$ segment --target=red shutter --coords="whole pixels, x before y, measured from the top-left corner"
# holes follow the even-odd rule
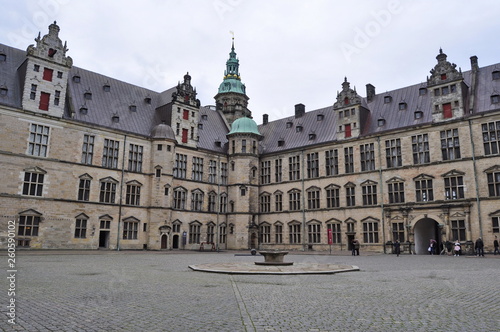
[[[443,118],[452,118],[452,112],[451,103],[445,103],[447,104],[443,104]]]
[[[53,71],[52,69],[44,68],[43,76],[43,80],[50,81],[52,81]]]
[[[189,120],[189,111],[187,110],[183,110],[183,119],[188,120]]]
[[[348,138],[346,137],[351,137],[351,124],[346,124],[345,127],[345,137]]]
[[[348,105],[349,103],[349,98],[347,97],[345,97],[344,102],[345,105]]]
[[[182,129],[182,141],[183,143],[187,143],[188,141],[188,130],[186,129]]]
[[[50,94],[43,92],[41,92],[40,98],[39,109],[42,110],[48,111],[49,106]]]

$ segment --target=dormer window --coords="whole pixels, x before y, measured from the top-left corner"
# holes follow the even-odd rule
[[[300,126],[296,126],[296,132],[302,132],[303,128],[303,127],[299,125]]]
[[[147,97],[144,99],[145,103],[150,104],[151,104],[151,97],[147,96],[149,97]]]
[[[112,122],[114,123],[118,123],[119,121],[119,116],[115,114],[115,115],[112,116]]]
[[[491,98],[491,102],[492,104],[496,104],[500,102],[500,95],[492,95]]]
[[[446,73],[442,74],[441,75],[441,80],[446,80],[447,78],[447,77]]]
[[[378,127],[381,127],[385,125],[386,121],[384,118],[379,118],[377,121]]]
[[[76,75],[74,76],[73,77],[73,82],[78,83],[80,83],[81,79],[80,76]]]
[[[220,140],[216,140],[215,143],[216,147],[221,147],[221,141]]]
[[[201,123],[198,124],[198,129],[203,129],[203,124]]]
[[[6,61],[7,56],[5,55],[7,54],[1,53],[0,54],[0,61]]]
[[[4,86],[3,86],[1,87],[0,88],[0,96],[6,96],[8,92],[8,88]]]
[[[129,110],[132,112],[136,112],[137,110],[136,105],[132,105],[134,104],[130,105],[129,106]]]
[[[390,96],[384,96],[384,102],[385,104],[393,102],[392,101],[392,97]]]
[[[427,94],[427,88],[420,88],[419,91],[419,95],[422,96]]]
[[[399,102],[399,110],[406,110],[407,108],[407,104],[405,102],[401,102],[400,104]]]
[[[315,140],[316,138],[316,134],[314,133],[310,133],[309,136],[309,140]]]
[[[414,112],[414,119],[421,119],[423,116],[423,112],[419,110],[418,110]]]
[[[286,128],[291,128],[293,125],[293,123],[291,122],[287,122],[286,124]]]
[[[82,106],[79,111],[80,111],[81,114],[86,115],[88,112],[88,108],[84,106]]]
[[[207,120],[208,116],[205,114],[202,115],[202,120]]]
[[[278,142],[278,147],[283,147],[285,142],[283,139],[279,139]]]
[[[108,84],[104,84],[103,87],[103,91],[106,92],[110,92],[110,85]]]
[[[493,80],[497,80],[500,79],[500,71],[493,71],[492,74],[492,78]]]
[[[84,99],[88,100],[92,100],[92,93],[90,92],[85,92],[84,95]]]
[[[322,114],[318,114],[317,117],[317,121],[322,121],[324,119],[324,115]]]

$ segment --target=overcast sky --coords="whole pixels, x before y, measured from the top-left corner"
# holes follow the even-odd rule
[[[365,85],[371,82],[379,93],[423,82],[436,63],[435,58],[441,46],[450,61],[465,71],[470,69],[470,56],[477,55],[480,67],[500,62],[500,45],[498,38],[500,27],[498,0],[477,1],[463,0],[431,0],[409,1],[368,0],[364,1],[276,0],[87,0],[46,0],[20,1],[0,0],[0,42],[25,50],[41,30],[42,36],[48,32],[48,25],[56,20],[61,29],[59,37],[68,43],[69,53],[76,66],[160,92],[174,86],[189,72],[202,105],[212,105],[224,72],[231,45],[232,30],[235,37],[235,49],[240,62],[240,73],[249,98],[249,108],[258,124],[262,123],[262,114],[269,114],[270,121],[294,115],[294,104],[303,103],[308,111],[332,105],[345,76],[362,96],[366,96]]]

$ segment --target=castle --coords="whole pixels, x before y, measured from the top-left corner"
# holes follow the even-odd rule
[[[66,45],[59,37],[60,27],[54,22],[45,36],[39,35],[26,51],[0,44],[0,163],[2,170],[0,189],[0,242],[6,244],[8,220],[16,221],[16,241],[18,248],[47,249],[228,249],[349,250],[353,239],[359,239],[361,250],[386,251],[398,239],[406,250],[425,255],[431,238],[441,246],[448,241],[458,240],[470,248],[472,241],[482,236],[488,251],[500,227],[500,64],[479,67],[477,56],[470,57],[471,69],[463,72],[448,60],[441,49],[425,82],[378,94],[372,84],[366,84],[366,97],[361,97],[345,77],[338,94],[325,101],[326,108],[309,111],[301,104],[295,105],[295,113],[270,123],[266,114],[260,126],[251,118],[245,86],[241,79],[233,41],[223,80],[215,96],[215,106],[202,107],[188,73],[177,86],[159,93],[74,66]]]

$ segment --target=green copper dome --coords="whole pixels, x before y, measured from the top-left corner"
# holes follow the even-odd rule
[[[239,61],[236,56],[236,52],[234,50],[234,40],[233,40],[230,56],[226,63],[226,68],[223,81],[220,85],[218,91],[220,93],[224,93],[233,92],[242,94],[246,94],[245,85],[241,82],[241,78],[239,72]]]
[[[239,79],[229,78],[225,78],[219,87],[218,92],[219,93],[236,92],[234,93],[246,94],[245,90],[245,86]]]
[[[243,117],[236,120],[232,123],[231,130],[228,134],[229,135],[237,133],[248,133],[255,134],[260,136],[261,135],[258,130],[258,127],[255,121],[247,117]]]

